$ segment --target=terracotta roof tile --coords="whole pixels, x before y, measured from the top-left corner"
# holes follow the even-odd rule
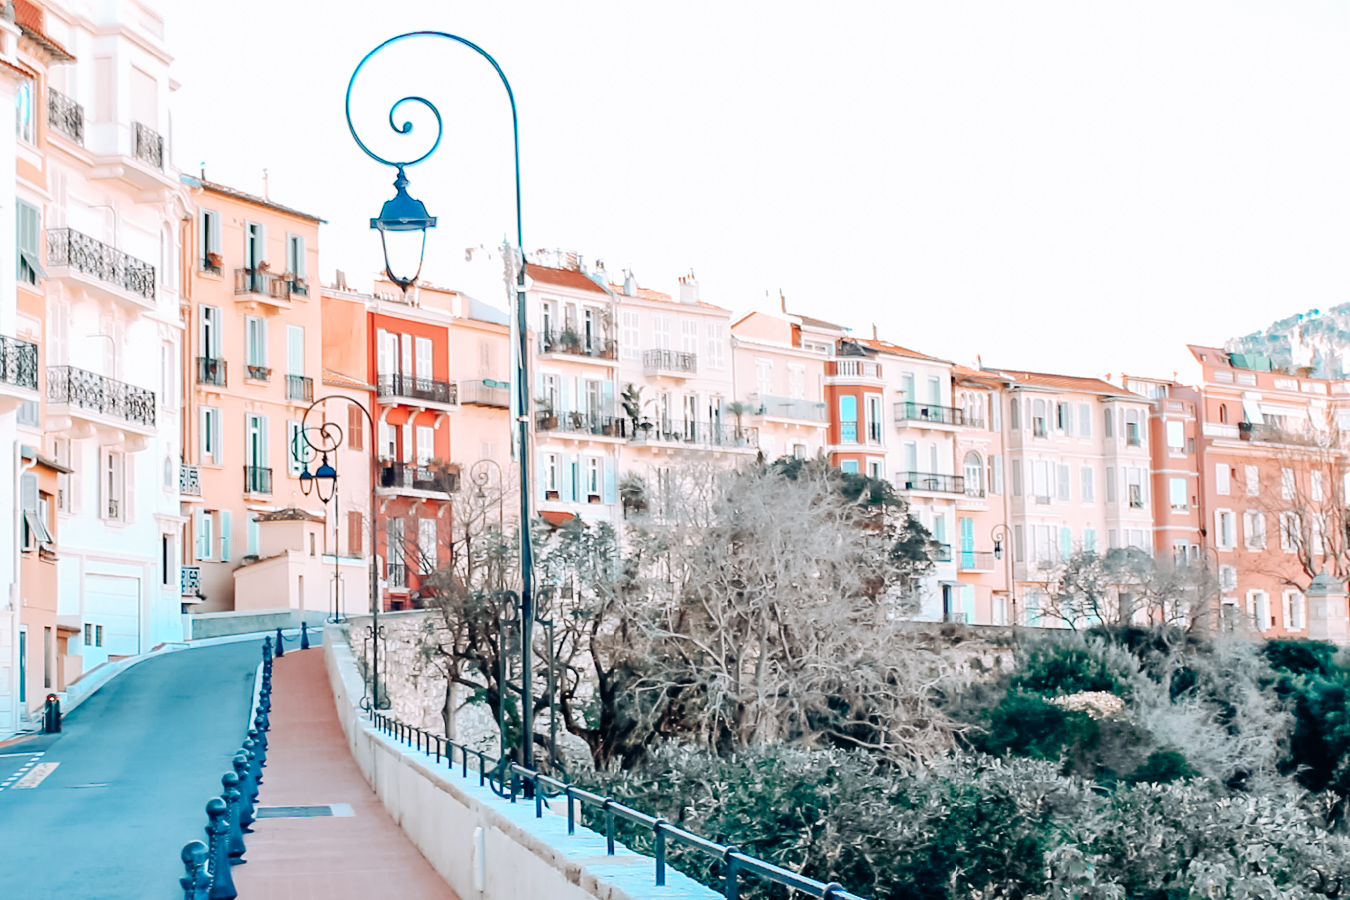
[[[535,282],[596,293],[608,296],[606,290],[585,274],[577,270],[552,268],[528,262],[526,270],[528,277]]]
[[[878,351],[906,357],[937,362],[950,362],[945,360],[905,348],[883,340],[852,338],[853,342]]]
[[[989,369],[988,371],[1005,376],[1013,381],[1014,385],[1024,385],[1059,390],[1114,395],[1127,395],[1131,392],[1100,379],[1091,377],[1072,376],[999,369]]]
[[[329,369],[324,369],[321,380],[324,384],[337,387],[344,387],[367,391],[374,390],[373,386],[363,381]]]
[[[613,292],[621,296],[630,296],[651,301],[671,303],[677,305],[691,305],[701,308],[730,312],[725,308],[701,300],[691,304],[686,304],[673,299],[672,295],[646,288],[638,287],[635,294],[625,294],[622,285],[610,283],[610,287]]]
[[[229,197],[320,224],[327,224],[326,220],[308,213],[303,212],[246,192],[220,184],[183,174],[180,181],[192,187],[197,187],[220,195]]]
[[[300,521],[325,522],[324,518],[295,507],[288,507],[282,509],[257,515],[253,519],[258,522],[283,521]]]

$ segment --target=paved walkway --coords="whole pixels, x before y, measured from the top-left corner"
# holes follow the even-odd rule
[[[349,804],[352,816],[259,818],[246,838],[246,864],[234,867],[233,876],[241,900],[368,900],[375,897],[397,897],[401,900],[458,900],[454,893],[396,825],[355,764],[338,721],[321,648],[290,652],[274,662],[272,706],[267,762],[257,804],[261,807]]]

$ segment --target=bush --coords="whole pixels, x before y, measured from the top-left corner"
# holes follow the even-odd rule
[[[1012,688],[1051,696],[1100,691],[1123,695],[1121,683],[1104,661],[1085,647],[1043,642],[1032,647],[1012,681]]]
[[[1337,648],[1325,642],[1296,640],[1267,641],[1262,648],[1262,653],[1273,669],[1295,675],[1313,674],[1325,677],[1329,676],[1338,668],[1333,660]]]
[[[987,731],[972,738],[972,744],[979,750],[992,756],[1010,755],[1050,761],[1059,760],[1067,748],[1095,746],[1099,731],[1097,723],[1086,713],[1064,709],[1049,703],[1039,695],[1013,689],[1007,693],[1000,704],[989,711]]]
[[[1148,783],[1157,784],[1168,784],[1177,780],[1195,777],[1198,773],[1190,766],[1184,755],[1174,750],[1167,749],[1154,751],[1145,762],[1126,778],[1127,783],[1132,784]]]

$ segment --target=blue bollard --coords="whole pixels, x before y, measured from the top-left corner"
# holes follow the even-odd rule
[[[284,649],[282,632],[279,626],[276,630],[276,650],[275,655],[278,659],[284,656]]]
[[[238,895],[232,879],[228,854],[228,835],[229,827],[225,820],[227,809],[225,802],[217,797],[208,801],[206,808],[209,820],[206,830],[208,841],[211,879],[213,883],[207,896],[209,900],[235,900]]]
[[[270,636],[266,636],[262,650],[262,655],[265,663],[270,662],[272,655],[272,640]]]
[[[255,820],[253,799],[256,795],[256,789],[250,780],[248,759],[245,755],[241,754],[234,757],[231,764],[239,781],[240,789],[240,828],[242,833],[252,833],[250,826]]]
[[[184,891],[184,900],[207,900],[211,884],[211,879],[207,871],[208,848],[202,841],[192,841],[184,845],[180,854],[186,873],[184,877],[179,879],[180,885]]]
[[[231,865],[243,864],[245,849],[239,818],[241,807],[240,777],[232,771],[222,775],[222,799],[226,802],[227,810],[226,822],[229,826],[228,845],[228,853]]]
[[[304,650],[310,649],[310,642],[307,630],[307,622],[302,621],[301,643],[300,648]]]
[[[254,730],[250,729],[246,743],[252,742],[252,749],[251,766],[250,770],[254,785],[261,785],[262,781],[262,774],[261,770],[265,765],[265,753],[261,748]]]

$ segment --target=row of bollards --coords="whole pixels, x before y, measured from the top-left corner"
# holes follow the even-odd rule
[[[237,895],[230,870],[232,866],[244,863],[245,845],[243,835],[252,832],[251,825],[255,820],[255,807],[266,759],[272,684],[273,645],[270,637],[264,640],[262,678],[252,727],[232,763],[233,769],[221,777],[222,794],[207,801],[207,842],[193,841],[182,847],[181,858],[187,873],[180,880],[185,900],[234,900]],[[278,651],[281,636],[278,630]]]

